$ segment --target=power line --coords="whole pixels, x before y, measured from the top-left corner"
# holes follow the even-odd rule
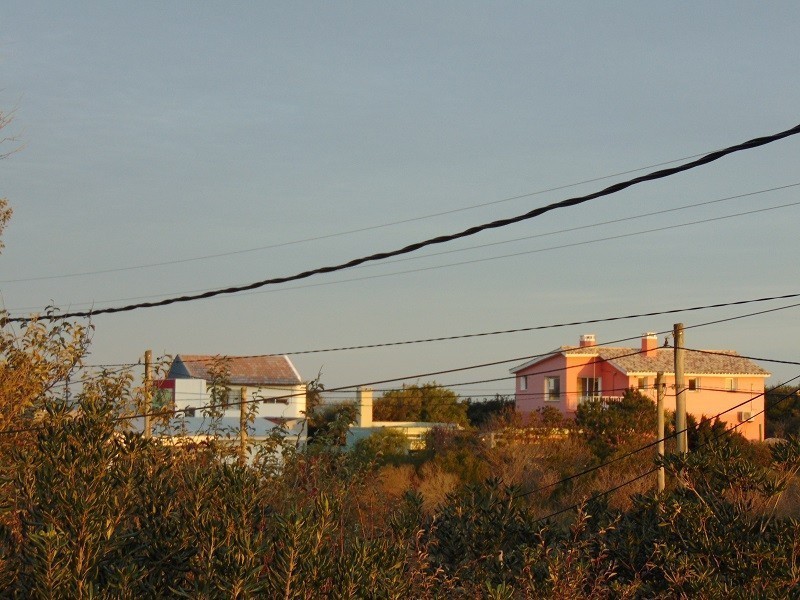
[[[738,358],[744,358],[750,360],[762,362],[769,362],[788,365],[800,365],[800,362],[796,361],[792,361],[751,356],[739,354],[734,355]],[[687,352],[694,352],[703,354],[725,356],[732,356],[724,352],[697,349],[683,348]],[[760,312],[753,314],[762,314]],[[795,307],[799,305],[791,305]],[[687,327],[683,328],[687,330]]]
[[[69,278],[158,267],[249,253],[337,237],[419,221],[485,207],[579,186],[670,164],[699,157],[707,153],[701,153],[632,169],[608,175],[593,178],[492,201],[385,223],[338,232],[250,248],[173,260],[141,264],[115,268],[56,275],[0,280],[0,283],[11,283]]]
[[[536,331],[633,319],[728,307],[795,298],[800,298],[800,292],[780,295],[681,308],[583,320],[501,330],[445,336],[369,344],[365,344],[262,354],[255,354],[240,356],[217,356],[204,359],[194,359],[190,362],[208,362],[228,358],[254,358],[285,355],[289,356],[388,347],[464,339]],[[785,306],[690,326],[685,328],[694,328],[771,312],[797,307],[800,303]],[[672,331],[665,331],[658,334],[669,333]]]
[[[206,299],[221,295],[228,295],[277,284],[303,279],[316,275],[348,269],[367,262],[372,262],[413,252],[427,246],[436,245],[471,236],[483,231],[499,228],[532,219],[554,210],[576,206],[595,199],[613,194],[638,184],[671,176],[713,162],[733,153],[758,147],[800,133],[800,124],[792,128],[779,133],[750,140],[725,149],[716,151],[682,165],[664,169],[614,184],[602,190],[582,196],[577,196],[534,209],[526,213],[481,224],[456,233],[443,235],[417,242],[396,250],[377,253],[356,258],[344,263],[312,269],[292,275],[266,279],[248,284],[228,287],[191,295],[178,296],[160,300],[99,309],[92,311],[79,311],[65,313],[56,318],[90,317],[94,315],[127,312],[140,309],[157,307]],[[13,318],[9,321],[24,321],[28,318]],[[49,319],[54,317],[44,316],[39,319]]]
[[[417,260],[478,249],[508,244],[520,241],[524,241],[608,225],[621,223],[722,202],[800,186],[800,182],[697,203],[689,204],[678,207],[666,209],[625,217],[531,235],[444,251],[386,261],[382,262],[383,265]],[[584,241],[577,243],[554,246],[538,249],[532,252],[540,252],[593,243],[656,232],[726,219],[795,206],[800,202],[794,202],[785,204],[683,223],[634,232],[621,236],[613,236]],[[519,255],[517,253],[490,258],[489,260]],[[378,265],[373,264],[363,265],[356,268],[374,267]]]
[[[536,354],[467,366],[416,374],[411,376],[397,377],[344,386],[339,386],[326,391],[336,391],[351,390],[363,387],[370,387],[383,384],[435,376],[442,374],[460,372],[526,360],[547,355],[550,353]],[[112,420],[116,422],[126,421],[149,416],[154,417],[163,416],[163,411],[151,411],[143,413],[121,416]],[[0,435],[22,433],[40,430],[47,426],[39,426],[9,430],[0,430]],[[263,398],[256,398],[248,400],[228,402],[226,407],[231,407],[262,402]],[[295,398],[307,394],[306,389],[301,392],[287,394],[268,398],[270,400],[278,400]],[[193,407],[194,410],[201,410],[217,408],[216,404],[212,403],[197,407]],[[631,354],[636,354],[642,352],[639,350]],[[174,412],[184,412],[184,410]]]
[[[416,273],[474,264],[587,245],[638,236],[760,213],[800,205],[800,201],[757,209],[726,215],[632,232],[529,250],[489,257],[473,259],[457,262],[392,272],[282,288],[250,292],[243,295],[271,293],[356,282]],[[417,256],[412,256],[394,260],[359,265],[353,269],[367,268],[423,259],[531,239],[548,235],[630,220],[680,209],[676,208],[610,221],[547,233],[478,245]],[[186,291],[132,297],[73,303],[72,306],[95,306],[109,303],[167,297],[177,293],[187,293],[204,292],[214,288],[205,288]],[[21,307],[10,309],[16,313],[37,307]]]
[[[325,392],[335,392],[356,389],[360,387],[372,387],[383,384],[422,378],[451,373],[460,372],[515,362],[527,361],[537,358],[543,358],[559,350],[552,350],[548,352],[467,366],[417,374],[409,376],[398,377],[350,385],[341,386],[320,391]],[[162,416],[161,410],[148,413],[129,415],[117,418],[115,421],[131,420],[148,416]],[[510,379],[510,376],[500,378],[472,381],[460,384],[448,384],[450,388],[460,385],[470,385]],[[638,335],[632,337],[622,338],[599,344],[599,346],[608,346],[622,342],[638,339]],[[41,427],[0,431],[0,435],[5,434],[19,433],[41,429]],[[275,397],[269,400],[285,399],[296,397],[302,394],[288,394]],[[635,350],[628,354],[615,357],[621,358],[642,353],[642,350]],[[717,323],[717,320],[690,326],[694,328]],[[215,408],[213,404],[194,408],[199,411],[208,408]],[[259,399],[247,400],[245,404],[255,403],[263,400]],[[236,406],[244,403],[240,402],[230,402],[228,406]],[[740,301],[733,304],[742,304],[760,300],[751,300],[749,301]],[[763,310],[749,315],[743,315],[736,318],[761,314]],[[671,330],[657,333],[669,333]],[[541,371],[540,374],[550,371]],[[214,357],[216,359],[225,357]]]
[[[659,443],[675,437],[684,431],[676,431],[670,434],[617,457],[561,479],[555,482],[515,496],[516,498],[528,496],[562,484],[591,473],[653,447]],[[710,417],[703,417],[698,424],[712,421],[727,413],[737,409],[765,395],[765,391]],[[647,475],[655,472],[659,468],[657,467],[625,483],[601,493],[591,499],[610,493],[628,485]],[[756,412],[755,416],[764,413],[769,409],[783,402],[796,394],[791,393],[786,395],[760,411]],[[579,505],[574,505],[537,520],[544,520],[552,517],[577,507]],[[744,423],[737,423],[716,436],[714,439],[739,427]],[[780,385],[787,385],[800,378],[799,374]]]

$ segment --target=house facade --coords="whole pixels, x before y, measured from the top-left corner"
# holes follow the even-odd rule
[[[275,427],[284,426],[291,436],[299,436],[305,439],[304,428],[306,405],[306,387],[295,367],[286,355],[247,357],[217,357],[210,355],[179,355],[175,357],[165,378],[154,382],[156,389],[154,407],[171,407],[176,412],[171,424],[172,429],[194,439],[205,439],[211,422],[217,429],[237,431],[240,423],[240,404],[244,393],[246,408],[251,418],[248,424],[248,436],[255,441],[270,434]],[[215,408],[213,417],[208,409],[212,404]]]
[[[627,389],[636,389],[656,401],[655,379],[658,372],[662,372],[666,389],[664,405],[667,410],[675,410],[674,350],[670,347],[659,347],[656,334],[643,334],[640,347],[600,347],[592,334],[582,335],[578,346],[563,346],[546,356],[537,358],[511,369],[515,377],[515,409],[525,417],[544,407],[555,407],[568,417],[574,417],[580,403],[596,398],[612,401],[621,397]],[[771,374],[755,363],[730,350],[685,350],[684,382],[687,412],[698,420],[720,414],[719,419],[751,440],[764,440],[764,381]],[[729,411],[733,406],[744,404]]]

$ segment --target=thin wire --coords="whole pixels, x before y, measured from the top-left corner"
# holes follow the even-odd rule
[[[356,389],[362,387],[370,387],[383,384],[414,379],[455,372],[460,372],[504,364],[511,362],[517,362],[534,358],[538,356],[545,356],[549,353],[544,353],[537,355],[532,355],[462,367],[424,373],[409,376],[390,378],[352,385],[341,386],[329,389],[329,391],[339,391]],[[147,416],[164,416],[164,410],[152,410],[148,412],[122,416],[114,418],[111,422],[121,422],[141,418]],[[0,435],[21,433],[41,430],[47,427],[43,426],[5,430],[0,430]],[[228,408],[242,405],[255,404],[264,400],[259,397],[246,400],[233,401],[226,403]],[[278,400],[296,398],[307,394],[307,390],[269,398],[268,400]],[[192,407],[193,410],[201,410],[218,408],[217,404],[212,403],[197,407]],[[173,414],[185,412],[188,408],[169,412]],[[641,353],[643,351],[639,350],[631,354]]]
[[[800,362],[796,361],[791,361],[749,356],[736,353],[736,357],[743,358],[755,361],[776,363],[790,365],[800,365]],[[704,354],[727,356],[732,356],[723,352],[708,350],[695,349],[683,348],[688,351]],[[759,312],[754,314],[760,314]],[[688,327],[684,327],[685,330]]]
[[[341,386],[320,391],[336,392],[356,389],[360,387],[373,386],[412,379],[417,379],[455,372],[459,372],[513,362],[526,361],[551,355],[560,350],[554,350],[549,352],[470,366],[418,374],[414,375],[380,380],[352,385]],[[136,414],[117,418],[115,421],[131,420],[147,416],[162,416],[164,411],[153,411],[149,413]],[[1,430],[0,435],[5,434],[20,433],[39,430],[41,427],[12,430]],[[598,347],[607,346],[621,342],[637,339],[638,335],[614,340],[598,345]],[[462,384],[470,385],[508,379],[511,377],[473,381]],[[227,406],[256,403],[263,400],[259,398],[241,402],[230,402]],[[291,394],[270,398],[272,400],[297,397],[306,393],[305,391],[299,394]],[[642,353],[642,350],[636,350],[628,354],[615,357],[621,358]],[[215,403],[195,408],[201,410],[208,408],[216,408]],[[690,327],[699,327],[718,322],[713,321],[708,323],[698,324]],[[559,371],[561,369],[552,369],[548,371],[541,371],[536,374]],[[752,301],[740,301],[739,303],[754,302]],[[450,384],[451,388],[460,384]],[[669,333],[665,331],[657,334]],[[761,314],[762,311],[752,314]],[[184,411],[173,411],[176,413]]]
[[[232,251],[173,260],[108,269],[57,275],[1,280],[0,283],[12,283],[67,278],[126,271],[178,264],[260,251],[348,235],[376,229],[384,228],[457,213],[525,198],[579,186],[670,164],[703,156],[705,152],[672,160],[598,177],[492,201],[449,210],[361,228],[273,244]]]
[[[722,150],[716,151],[682,165],[656,171],[615,184],[596,192],[581,196],[574,197],[533,209],[526,213],[477,225],[456,233],[443,235],[428,239],[391,251],[377,253],[356,258],[344,263],[307,270],[293,275],[266,279],[247,284],[218,289],[198,294],[174,297],[152,302],[146,302],[86,311],[67,312],[57,317],[44,316],[39,319],[88,317],[101,314],[110,314],[157,307],[206,299],[221,295],[228,295],[260,288],[269,285],[273,285],[307,278],[315,275],[348,269],[367,262],[372,262],[413,252],[427,246],[436,245],[471,236],[483,231],[499,228],[532,219],[554,210],[576,206],[598,198],[614,194],[637,184],[667,177],[713,162],[733,153],[758,147],[800,133],[800,124],[779,133],[753,139]],[[24,321],[28,318],[13,318],[12,321]]]
[[[722,199],[653,212],[549,232],[461,248],[385,261],[379,264],[368,263],[355,268],[369,268],[377,266],[424,259],[439,256],[534,239],[612,224],[634,220],[712,203],[756,194],[800,185],[797,183],[790,186],[785,186],[748,194],[743,194]],[[708,218],[617,235],[578,242],[540,248],[535,250],[489,257],[483,260],[494,260],[527,254],[543,252],[637,236],[739,217],[764,212],[797,206],[800,202],[792,202],[779,205]],[[471,263],[471,261],[438,265],[433,268],[442,268]],[[417,271],[403,271],[396,274],[403,274]]]
[[[385,278],[475,264],[593,244],[655,233],[744,216],[800,205],[800,201],[790,203],[688,222],[598,238],[493,256],[391,272],[280,288],[256,291],[240,294],[244,296],[257,294],[281,292]],[[374,263],[357,265],[354,269],[372,268],[389,264],[425,259],[442,255],[462,252],[531,239],[548,235],[596,226],[606,223],[600,223],[554,232],[477,245],[468,247]],[[172,292],[94,301],[84,301],[71,304],[71,306],[97,306],[111,303],[167,297],[176,294],[184,294],[205,292],[215,288],[204,288],[178,292]],[[9,312],[19,313],[29,310],[34,310],[38,307],[14,307]],[[611,223],[640,218],[636,216],[605,222]],[[679,209],[669,209],[643,215],[647,216]]]
[[[673,433],[626,454],[581,472],[572,475],[559,481],[513,497],[515,498],[523,497],[569,481],[578,477],[585,475],[647,449],[687,431],[688,428]],[[590,497],[587,501],[591,501],[625,487],[646,476],[656,472],[660,467],[656,467],[620,485]],[[762,393],[711,417],[701,419],[699,423],[708,422],[765,395]],[[578,507],[584,503],[577,503],[536,520],[535,522],[543,521]],[[700,444],[698,448],[708,444],[712,440],[718,439],[723,435],[727,434],[741,426],[743,422],[725,429],[707,441]],[[753,416],[761,414],[781,403],[796,394],[792,393],[786,395],[762,410],[757,412]],[[788,380],[780,385],[787,385],[795,380],[800,379],[800,374]]]
[[[455,340],[536,331],[633,319],[728,307],[795,298],[800,298],[800,292],[781,295],[734,301],[689,307],[584,320],[493,331],[388,342],[355,345],[264,354],[256,354],[237,356],[220,355],[201,359],[194,359],[188,362],[212,362],[218,360],[267,357],[272,356],[289,356],[388,347]],[[727,321],[798,307],[800,303],[790,305],[738,316],[685,327],[685,329],[695,328]],[[659,336],[670,331],[657,332]],[[627,338],[623,341],[637,338]]]

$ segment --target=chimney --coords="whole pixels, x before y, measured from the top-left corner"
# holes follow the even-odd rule
[[[372,427],[373,423],[373,390],[370,388],[358,388],[356,396],[358,411],[357,427]]]
[[[596,340],[594,334],[584,334],[580,336],[580,347],[591,347],[596,345]]]
[[[649,332],[642,334],[641,343],[642,357],[650,358],[657,356],[658,342],[657,336],[655,332]]]

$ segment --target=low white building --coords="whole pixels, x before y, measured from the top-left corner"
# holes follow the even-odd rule
[[[242,397],[244,396],[247,415],[248,439],[254,443],[265,440],[276,427],[285,426],[290,438],[299,443],[305,443],[306,385],[287,356],[283,355],[266,356],[220,357],[209,355],[179,355],[175,357],[165,378],[155,382],[154,408],[171,408],[174,412],[169,425],[156,435],[181,435],[198,442],[223,433],[238,433],[240,426]]]

